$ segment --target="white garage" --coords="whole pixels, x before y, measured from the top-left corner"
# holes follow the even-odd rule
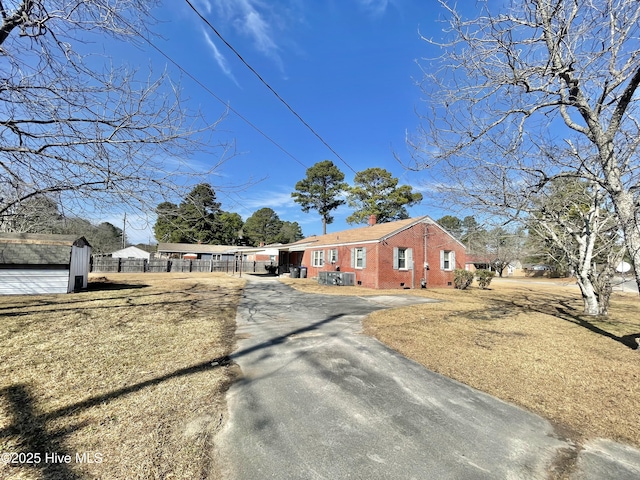
[[[44,294],[76,292],[87,288],[91,251],[91,247],[84,237],[64,235],[29,234],[20,233],[4,234],[0,235],[0,294]]]

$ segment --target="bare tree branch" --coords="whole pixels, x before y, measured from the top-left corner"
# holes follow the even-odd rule
[[[466,19],[445,0],[439,0],[448,16],[444,40],[424,39],[445,51],[440,58],[422,62],[424,75],[422,86],[428,106],[417,135],[407,139],[413,158],[412,169],[428,171],[441,187],[438,192],[447,192],[468,207],[483,205],[486,210],[507,215],[527,216],[530,197],[556,179],[569,178],[582,179],[605,191],[624,236],[624,242],[633,262],[638,286],[640,281],[640,163],[637,152],[640,135],[639,107],[640,67],[640,11],[635,0],[534,0],[514,1],[497,13],[487,1],[477,2],[479,10],[476,18]],[[479,200],[484,197],[493,199],[482,204]]]
[[[0,230],[13,228],[6,221],[24,202],[51,193],[75,214],[128,209],[151,212],[164,199],[181,198],[194,184],[204,182],[232,152],[232,146],[212,142],[212,133],[225,114],[211,120],[183,104],[179,86],[172,81],[165,71],[155,76],[151,68],[132,70],[125,65],[114,65],[99,52],[90,52],[90,44],[106,38],[134,43],[154,34],[148,28],[155,22],[151,14],[157,0],[3,0],[0,6]],[[206,166],[190,160],[197,151],[215,159]]]

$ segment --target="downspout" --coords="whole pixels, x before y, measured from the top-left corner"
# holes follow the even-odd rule
[[[427,223],[425,223],[425,231],[423,239],[424,246],[423,269],[423,274],[425,289],[428,285],[428,264],[427,249],[428,227]]]
[[[411,273],[411,289],[415,289],[415,262],[413,256],[414,255],[412,255],[410,267]]]

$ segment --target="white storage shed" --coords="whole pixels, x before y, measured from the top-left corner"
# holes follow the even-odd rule
[[[115,251],[111,255],[112,258],[135,259],[141,259],[150,260],[150,253],[143,250],[139,248],[134,246],[130,246],[120,250]]]
[[[0,233],[0,294],[51,294],[76,292],[87,288],[91,254],[91,247],[85,238],[74,235],[58,235],[14,233],[10,234]]]

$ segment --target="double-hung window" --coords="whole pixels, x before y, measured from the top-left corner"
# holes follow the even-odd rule
[[[330,264],[336,264],[338,261],[338,249],[330,249],[328,255],[328,260]]]
[[[362,269],[366,268],[366,248],[362,247],[358,248],[353,248],[352,251],[351,266],[357,269]]]
[[[441,269],[446,271],[450,271],[454,270],[455,266],[455,252],[453,251],[442,250],[440,253],[440,257]]]
[[[313,251],[312,254],[312,266],[315,267],[320,267],[324,266],[324,252],[323,250],[319,250],[317,251]]]
[[[407,270],[412,268],[412,261],[413,261],[411,248],[395,247],[393,253],[393,268],[397,270]]]

